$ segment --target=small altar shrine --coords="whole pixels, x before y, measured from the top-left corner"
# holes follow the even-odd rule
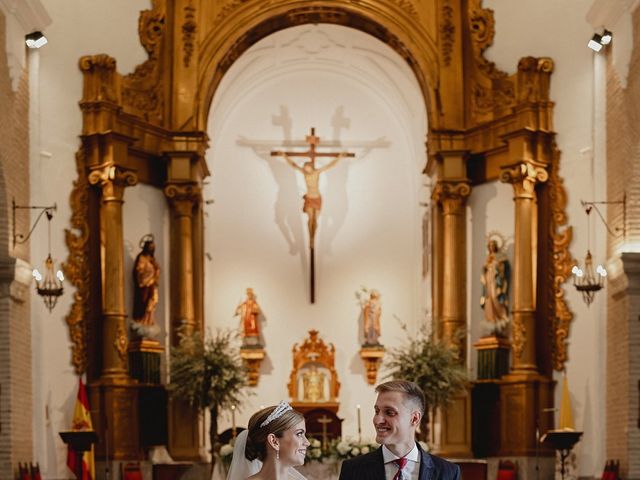
[[[300,344],[295,344],[292,350],[293,358],[293,366],[288,385],[288,390],[292,407],[305,415],[308,436],[321,440],[324,447],[328,441],[341,437],[341,426],[342,420],[338,417],[340,384],[335,367],[335,348],[333,344],[327,344],[319,336],[319,331],[311,329],[306,339]]]

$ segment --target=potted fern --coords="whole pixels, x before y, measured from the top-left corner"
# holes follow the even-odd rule
[[[228,330],[219,330],[203,339],[199,331],[188,333],[183,330],[179,333],[180,340],[178,345],[171,350],[169,391],[173,396],[186,402],[200,412],[208,410],[211,418],[209,433],[212,457],[212,466],[215,462],[214,454],[218,449],[218,416],[222,411],[238,404],[243,394],[243,389],[247,381],[246,372],[239,355],[239,350],[235,345],[236,335]]]
[[[415,335],[409,333],[405,324],[401,324],[402,330],[406,333],[407,343],[388,352],[385,366],[389,372],[385,379],[403,379],[415,382],[424,391],[426,403],[426,410],[421,423],[420,433],[421,439],[426,441],[428,437],[429,413],[434,414],[438,408],[446,406],[449,401],[467,385],[468,377],[464,365],[460,363],[457,350],[444,342],[435,338],[433,334],[427,332],[424,327]]]

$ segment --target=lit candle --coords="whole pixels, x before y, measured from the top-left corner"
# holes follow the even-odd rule
[[[362,443],[361,436],[361,407],[359,403],[357,406],[357,415],[358,435],[358,443],[360,444]]]
[[[234,405],[231,406],[232,416],[232,438],[236,438],[236,425],[235,414],[236,406]]]

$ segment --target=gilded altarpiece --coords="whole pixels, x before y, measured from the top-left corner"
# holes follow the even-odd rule
[[[482,55],[492,42],[495,27],[492,12],[482,7],[481,0],[267,0],[153,0],[151,9],[140,13],[138,33],[149,58],[129,75],[118,74],[115,59],[103,54],[80,58],[85,89],[80,104],[83,116],[82,143],[76,159],[78,175],[70,200],[72,209],[71,228],[66,234],[70,254],[64,268],[77,293],[67,318],[72,342],[72,360],[77,373],[88,372],[94,417],[101,439],[108,426],[111,458],[140,458],[143,452],[137,440],[125,441],[125,429],[137,421],[137,387],[127,374],[124,295],[122,280],[122,190],[141,182],[163,190],[171,216],[170,232],[171,284],[170,305],[172,343],[178,327],[203,328],[203,232],[201,184],[209,173],[203,158],[208,145],[207,120],[212,99],[221,78],[239,56],[259,39],[284,28],[309,23],[339,24],[367,32],[393,48],[412,68],[420,85],[428,112],[428,160],[425,171],[437,185],[433,199],[433,317],[438,335],[452,342],[459,342],[458,332],[467,324],[465,299],[456,294],[465,290],[465,203],[473,186],[500,178],[527,192],[515,221],[522,234],[516,245],[514,292],[518,309],[515,369],[496,385],[503,392],[498,423],[522,425],[522,434],[509,440],[509,454],[528,456],[535,438],[534,412],[552,402],[550,377],[553,369],[560,370],[566,358],[566,345],[572,316],[564,300],[563,286],[572,262],[568,249],[572,231],[566,225],[564,190],[558,172],[560,157],[553,140],[553,104],[548,97],[553,63],[550,59],[523,57],[512,76],[500,71]],[[437,443],[441,455],[471,455],[471,394],[466,393],[449,410],[441,412],[441,438]],[[175,459],[198,459],[198,417],[182,405],[169,408],[169,448]],[[527,246],[537,244],[534,263],[523,258]],[[518,179],[511,172],[533,167],[537,173]],[[99,444],[98,455],[105,458],[104,444]],[[96,421],[108,418],[109,426]]]

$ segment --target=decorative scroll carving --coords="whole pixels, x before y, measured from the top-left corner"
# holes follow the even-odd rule
[[[124,187],[136,185],[138,181],[137,175],[133,172],[119,168],[113,165],[103,165],[92,170],[88,176],[88,180],[89,184],[104,187],[112,183],[116,186]]]
[[[185,67],[189,67],[191,57],[193,54],[195,47],[194,43],[195,41],[195,35],[197,27],[195,19],[195,8],[191,3],[184,8],[185,13],[184,22],[182,26],[183,54],[183,63]]]
[[[556,313],[551,319],[550,332],[552,336],[552,366],[557,371],[562,371],[568,358],[568,341],[570,325],[573,318],[573,314],[568,307],[563,286],[570,277],[572,268],[576,263],[568,250],[572,239],[572,227],[566,226],[567,222],[566,208],[567,202],[566,192],[563,181],[558,172],[559,167],[560,153],[554,144],[553,149],[553,161],[550,168],[549,180],[550,198],[553,226],[551,234],[553,242],[553,291],[551,311]]]
[[[200,187],[193,183],[173,183],[165,186],[164,193],[177,214],[183,216],[191,216],[193,212],[193,208],[201,201],[202,196]]]
[[[491,79],[503,78],[508,75],[504,72],[498,70],[494,63],[484,58],[483,53],[493,42],[495,31],[495,21],[493,15],[493,10],[481,8],[481,0],[473,0],[470,4],[468,17],[469,27],[474,58],[479,69],[488,75]]]
[[[87,367],[86,334],[87,330],[88,307],[90,291],[90,271],[88,263],[89,254],[88,250],[89,232],[88,214],[89,194],[89,185],[84,174],[84,166],[85,160],[84,149],[81,148],[76,154],[77,178],[73,183],[73,187],[70,196],[71,218],[71,229],[65,229],[65,240],[69,253],[67,261],[62,264],[62,269],[67,281],[75,287],[71,308],[65,319],[68,326],[71,342],[72,364],[77,375],[85,374]]]
[[[460,181],[456,182],[450,181],[438,181],[432,192],[432,199],[437,202],[442,203],[447,200],[450,199],[456,200],[464,202],[471,193],[471,187],[469,183],[465,181]]]
[[[517,98],[519,102],[528,102],[545,101],[549,99],[550,74],[553,72],[554,64],[551,58],[543,57],[539,58],[533,57],[524,57],[519,61],[517,79],[518,86],[517,91]]]
[[[453,20],[454,9],[450,4],[450,0],[446,0],[442,8],[440,32],[440,41],[442,52],[443,62],[445,66],[449,66],[451,63],[455,32],[455,27]]]
[[[222,23],[226,17],[236,9],[248,1],[249,0],[232,0],[223,5],[215,20],[215,23],[218,24]],[[265,1],[264,3],[268,4],[269,2]]]
[[[501,170],[500,177],[501,182],[513,184],[516,195],[527,194],[533,194],[536,182],[546,182],[548,179],[548,172],[544,167],[528,162],[523,162],[517,164],[505,167]]]
[[[116,84],[116,59],[105,54],[100,55],[86,56],[81,57],[79,61],[79,68],[84,73],[83,102],[94,101],[108,101],[118,103],[118,98]]]
[[[148,54],[149,59],[137,67],[133,73],[126,76],[122,79],[122,101],[124,106],[149,121],[157,123],[162,123],[164,116],[163,112],[164,104],[161,61],[160,56],[163,43],[165,28],[165,14],[155,9],[142,11],[139,18],[139,34],[141,42]]]

